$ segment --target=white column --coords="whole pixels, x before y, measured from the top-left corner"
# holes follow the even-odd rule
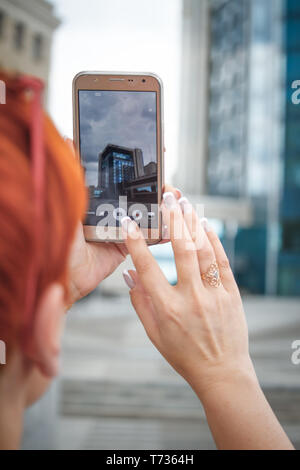
[[[207,150],[208,96],[209,50],[209,0],[183,0],[182,28],[181,93],[178,153],[178,167],[174,177],[174,183],[186,193],[193,194],[205,193],[205,170]]]

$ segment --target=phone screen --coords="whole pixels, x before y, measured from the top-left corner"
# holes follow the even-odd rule
[[[135,220],[141,227],[152,228],[158,228],[158,186],[157,163],[157,101],[156,92],[134,91],[79,90],[78,102],[79,106],[79,132],[81,161],[84,169],[86,183],[89,193],[89,206],[86,216],[85,225],[95,226],[101,223],[108,226],[120,226],[120,222],[123,216],[128,215]]]

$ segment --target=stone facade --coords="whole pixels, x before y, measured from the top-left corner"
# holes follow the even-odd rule
[[[50,66],[51,49],[53,33],[60,23],[54,14],[52,5],[44,0],[1,0],[0,7],[0,67],[13,71],[22,72],[36,76],[44,80],[46,85],[47,90]]]

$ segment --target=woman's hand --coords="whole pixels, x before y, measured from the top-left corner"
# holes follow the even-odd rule
[[[174,253],[178,278],[177,286],[170,286],[150,252],[136,224],[125,218],[124,227],[129,229],[126,244],[137,271],[129,271],[135,286],[130,292],[132,303],[145,327],[148,335],[157,348],[173,367],[201,394],[218,382],[222,382],[227,375],[243,370],[253,374],[253,369],[248,351],[248,333],[241,298],[223,248],[215,232],[209,228],[206,219],[201,225],[194,210],[184,197],[178,202],[172,191],[165,193],[162,208],[163,218],[168,228]],[[205,274],[216,260],[220,271],[221,284],[215,288],[206,280],[202,279],[201,274]]]
[[[128,253],[126,246],[122,243],[118,244],[114,243],[101,243],[87,242],[84,236],[82,224],[80,222],[76,235],[72,249],[70,260],[70,305],[87,295],[98,286],[100,282],[111,274],[125,259]],[[71,139],[65,138],[65,140],[74,154],[75,159],[74,145]]]
[[[169,190],[163,197],[162,211],[164,222],[168,227],[176,264],[178,281],[176,286],[170,286],[148,248],[137,225],[127,217],[122,220],[122,224],[127,247],[137,271],[123,272],[125,280],[129,286],[132,303],[144,326],[149,338],[174,369],[188,381],[198,395],[204,406],[208,422],[218,447],[225,449],[293,449],[292,445],[275,417],[260,388],[248,351],[248,332],[241,298],[224,250],[216,234],[209,226],[206,219],[199,220],[191,205],[186,198],[176,199],[174,190]]]
[[[111,274],[125,259],[128,253],[125,244],[107,243],[101,243],[87,242],[84,237],[83,227],[80,223],[72,249],[70,261],[70,293],[71,297],[70,302],[73,303],[85,296],[97,287],[100,282]]]

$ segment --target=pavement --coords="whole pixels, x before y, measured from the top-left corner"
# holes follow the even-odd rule
[[[97,291],[76,304],[68,314],[63,346],[62,375],[59,386],[59,414],[57,447],[64,449],[214,449],[215,445],[211,437],[202,406],[192,390],[161,356],[151,343],[130,304],[128,296],[106,297]],[[300,449],[300,365],[294,365],[291,360],[293,340],[300,339],[300,308],[298,299],[246,297],[244,301],[250,336],[250,349],[259,380],[274,410],[296,447]]]

